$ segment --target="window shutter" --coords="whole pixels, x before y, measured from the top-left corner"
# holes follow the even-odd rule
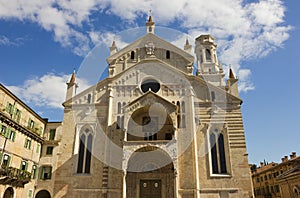
[[[2,124],[0,122],[0,133],[2,129]]]
[[[21,115],[22,112],[20,111],[18,115],[17,122],[20,123]]]
[[[16,136],[16,131],[14,131],[13,134],[13,140],[12,140],[14,143]]]
[[[29,117],[28,124],[28,128],[30,128],[31,120]]]
[[[11,103],[7,102],[6,111],[10,113],[9,110],[9,104]]]
[[[39,134],[41,135],[43,131],[43,127],[40,127],[40,131]]]
[[[8,156],[7,166],[9,167],[10,166],[11,156]]]
[[[15,108],[15,112],[13,114],[13,119],[16,119],[17,113],[17,108]]]
[[[24,162],[26,163],[25,166],[25,171],[29,170],[28,169],[28,162]]]
[[[33,128],[36,133],[38,131],[35,131],[36,126],[36,122],[33,122]]]
[[[15,106],[13,104],[10,112],[10,114],[13,114],[14,112],[14,108]]]
[[[23,161],[21,161],[20,166],[20,170],[22,170],[22,167]]]
[[[6,128],[5,137],[8,138],[10,137],[11,128],[9,127]]]
[[[31,149],[31,140],[27,140],[29,141],[29,145],[28,148]]]
[[[0,152],[0,163],[2,160],[3,153],[1,152]]]

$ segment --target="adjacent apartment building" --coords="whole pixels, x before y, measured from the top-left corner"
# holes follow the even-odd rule
[[[255,196],[257,198],[300,198],[300,156],[296,156],[296,152],[292,152],[289,159],[288,156],[284,156],[281,163],[277,163],[273,162],[271,163],[261,162],[258,168],[253,164],[251,170],[252,172],[252,179]]]
[[[44,141],[42,137],[47,121],[41,117],[0,83],[0,164],[1,162],[0,171],[0,197],[9,198],[20,197],[33,197],[36,184],[36,180],[38,175],[38,166],[40,157],[41,147]]]

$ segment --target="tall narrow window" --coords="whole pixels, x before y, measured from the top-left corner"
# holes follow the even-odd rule
[[[82,173],[83,171],[83,164],[84,158],[85,144],[84,146],[85,142],[85,138],[86,140],[85,134],[82,134],[80,138],[79,152],[78,157],[77,173]]]
[[[116,129],[120,129],[121,123],[120,116],[117,116],[117,118]]]
[[[90,173],[91,157],[92,144],[92,140],[93,138],[91,134],[89,134],[88,137],[87,142],[86,153],[85,168],[85,173]]]
[[[168,49],[166,52],[166,59],[170,59],[170,51]]]
[[[133,51],[132,50],[130,56],[131,60],[134,60],[135,58],[135,52]]]
[[[37,165],[33,165],[32,168],[32,179],[36,179],[37,171]]]
[[[185,115],[182,115],[182,128],[186,128],[186,122]]]
[[[88,104],[92,103],[91,102],[91,94],[88,94],[87,101]]]
[[[212,171],[212,173],[216,174],[217,172],[218,174],[218,167],[217,152],[216,143],[215,134],[211,133],[213,134],[210,134],[210,139],[211,155]]]
[[[207,49],[205,50],[206,54],[206,61],[212,62],[211,61],[211,53],[209,49]]]
[[[219,136],[218,140],[219,154],[220,165],[221,173],[227,173],[226,163],[225,154],[224,141],[224,137],[222,133]]]
[[[216,97],[215,99],[215,92],[213,91],[211,91],[211,101],[215,101]]]
[[[120,114],[121,112],[121,102],[118,102],[118,106],[117,113]]]
[[[86,128],[87,129],[84,129],[80,136],[80,140],[78,157],[77,172],[78,173],[84,173],[89,174],[90,172],[91,160],[92,154],[91,156],[92,150],[92,148],[93,136],[90,129]]]
[[[185,113],[185,102],[183,101],[182,100],[181,105],[182,113]]]
[[[217,129],[215,129],[215,131],[210,133],[209,138],[210,147],[211,155],[211,159],[212,173],[215,174],[225,174],[227,173],[226,156],[224,141],[224,135]]]
[[[49,140],[54,140],[55,139],[56,129],[50,129],[49,136]]]

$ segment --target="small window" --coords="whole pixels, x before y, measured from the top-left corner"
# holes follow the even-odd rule
[[[24,147],[28,149],[31,149],[31,140],[29,139],[25,139],[25,142]]]
[[[8,139],[14,142],[15,140],[16,132],[15,131],[11,131],[9,135]]]
[[[12,114],[14,109],[13,105],[11,103],[7,102],[6,111],[10,114]]]
[[[216,97],[215,96],[215,92],[213,90],[211,93],[211,101],[215,101]]]
[[[134,60],[135,58],[135,52],[133,51],[132,50],[130,56],[131,60]]]
[[[2,136],[3,135],[4,136],[6,132],[7,128],[6,130],[6,126],[3,126],[2,124],[0,132]]]
[[[51,179],[52,173],[52,167],[50,166],[42,166],[41,168],[41,172],[40,179],[44,180],[48,180]]]
[[[166,59],[170,59],[170,51],[168,49],[166,52]]]
[[[50,130],[49,134],[50,132],[49,136],[49,140],[54,140],[55,139],[56,129],[50,129]]]
[[[5,154],[3,158],[2,166],[7,167],[10,165],[10,161],[11,157],[9,155]]]
[[[29,162],[23,161],[22,160],[20,169],[22,170],[27,171],[28,163]]]
[[[211,53],[209,49],[207,49],[205,50],[206,54],[206,61],[212,62],[211,61]]]
[[[37,173],[37,165],[33,165],[32,168],[32,179],[36,179]]]
[[[52,155],[53,153],[53,148],[55,147],[51,146],[48,146],[46,150],[46,155]]]
[[[87,101],[88,104],[92,103],[91,102],[91,94],[88,94]]]

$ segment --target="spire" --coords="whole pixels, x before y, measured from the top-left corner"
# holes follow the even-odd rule
[[[187,36],[186,41],[184,46],[184,50],[189,53],[193,52],[192,51],[192,45],[190,45],[188,38]]]
[[[66,100],[67,100],[71,99],[75,94],[76,96],[76,89],[78,86],[76,82],[76,77],[75,68],[71,76],[70,81],[66,83],[67,85]]]
[[[235,76],[232,70],[231,66],[230,64],[229,71],[229,78],[231,79],[235,79]]]
[[[188,36],[186,39],[186,44],[184,45],[191,45],[189,43]]]
[[[118,51],[117,46],[115,40],[116,39],[114,39],[110,48],[110,55],[112,55],[116,53]]]
[[[69,83],[66,84],[70,85],[75,84],[76,78],[76,76],[75,69],[74,69],[71,77]]]
[[[155,23],[153,21],[152,16],[152,12],[150,9],[149,14],[148,21],[146,23],[147,33],[154,33]]]

